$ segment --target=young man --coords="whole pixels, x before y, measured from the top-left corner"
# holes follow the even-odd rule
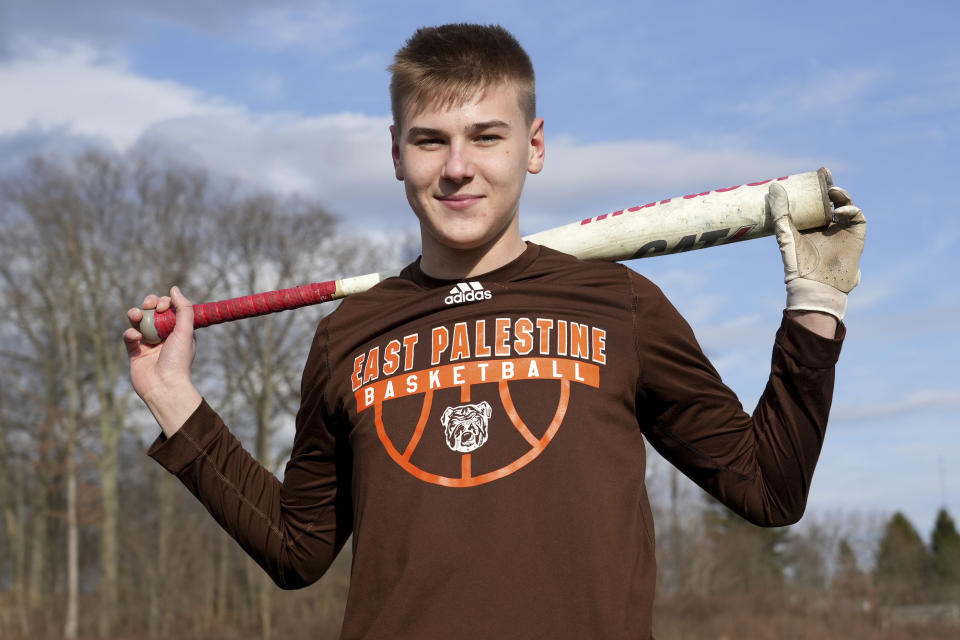
[[[249,456],[189,381],[193,348],[191,303],[174,287],[169,298],[146,297],[144,308],[177,308],[177,327],[162,346],[148,347],[134,328],[125,332],[133,384],[164,430],[148,453],[178,477],[282,588],[302,588],[320,577],[352,533],[353,574],[341,638],[650,638],[655,572],[653,527],[645,486],[644,438],[705,490],[754,523],[776,526],[799,519],[826,426],[847,292],[856,284],[865,223],[843,190],[831,189],[839,220],[826,232],[798,234],[790,223],[785,192],[774,186],[770,197],[787,275],[789,309],[776,336],[770,380],[751,418],[703,355],[688,325],[653,284],[619,264],[589,263],[521,240],[517,207],[527,173],[539,173],[544,163],[543,120],[535,117],[533,68],[519,44],[500,27],[450,25],[419,30],[395,58],[391,90],[393,104],[392,149],[395,170],[421,226],[422,257],[367,293],[351,297],[320,323],[305,368],[294,444],[282,483]],[[128,316],[135,327],[141,312],[132,308]]]

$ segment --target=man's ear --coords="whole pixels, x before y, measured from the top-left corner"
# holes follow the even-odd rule
[[[544,126],[544,122],[543,118],[536,118],[531,125],[529,133],[529,147],[528,172],[532,174],[538,173],[542,170],[545,156]]]
[[[400,155],[397,125],[390,125],[389,129],[391,134],[391,150],[393,162],[395,170],[395,176],[397,180],[402,181],[404,180]]]

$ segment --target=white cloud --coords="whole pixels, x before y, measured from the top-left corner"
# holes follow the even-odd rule
[[[839,421],[858,421],[892,417],[932,409],[947,409],[960,407],[960,390],[954,389],[924,389],[907,393],[903,396],[891,402],[880,402],[868,404],[851,405],[847,404],[835,407],[832,412],[831,419]]]
[[[306,48],[314,50],[329,50],[344,40],[351,28],[357,24],[359,17],[352,11],[335,5],[331,2],[321,2],[311,6],[299,8],[272,7],[255,11],[247,21],[252,37],[250,42],[270,50],[277,50],[294,47]]]
[[[60,128],[74,135],[105,139],[122,149],[130,145],[153,123],[190,114],[224,115],[236,110],[225,103],[206,97],[199,91],[173,82],[145,78],[132,73],[121,59],[114,57],[104,57],[87,45],[73,44],[67,47],[55,49],[34,48],[0,65],[0,86],[16,88],[5,92],[0,105],[0,134],[14,134],[28,129],[47,130]]]
[[[849,71],[835,70],[801,78],[789,78],[779,86],[764,86],[763,94],[751,100],[742,102],[737,106],[737,110],[748,115],[760,116],[775,113],[802,113],[836,109],[854,101],[875,85],[882,76],[880,71],[872,69],[862,69]]]
[[[144,132],[139,145],[176,154],[223,173],[282,192],[297,192],[323,199],[334,212],[348,217],[357,216],[362,221],[397,221],[398,216],[403,216],[403,224],[414,219],[407,209],[400,185],[394,178],[390,156],[389,119],[347,113],[320,117],[307,117],[279,114],[256,116],[246,113],[233,113],[221,116],[201,115],[156,123]]]

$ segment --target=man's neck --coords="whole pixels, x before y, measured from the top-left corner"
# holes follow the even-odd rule
[[[511,262],[525,252],[526,242],[516,233],[499,238],[491,245],[487,245],[467,250],[458,250],[434,242],[432,238],[423,238],[423,247],[420,268],[428,276],[439,279],[452,280],[476,276],[493,271]]]

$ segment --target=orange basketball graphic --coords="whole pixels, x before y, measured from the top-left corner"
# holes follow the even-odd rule
[[[599,386],[599,368],[591,363],[562,358],[520,358],[451,364],[388,378],[356,390],[358,412],[373,408],[378,437],[390,457],[411,475],[425,482],[453,488],[473,487],[503,478],[526,466],[544,452],[556,435],[567,412],[572,384],[584,384],[595,388]],[[528,425],[518,411],[510,390],[510,382],[531,380],[560,387],[555,411],[546,424]],[[500,429],[500,437],[505,436],[504,429],[512,429],[524,442],[512,460],[495,468],[474,472],[474,456],[482,452],[488,437],[492,442],[498,437],[494,432],[494,426]],[[423,399],[412,435],[398,437],[399,430],[391,431],[385,421],[384,405],[399,398],[423,394]],[[412,459],[426,439],[443,441],[444,457],[459,456],[458,475],[426,469]],[[496,384],[496,396],[493,404],[486,401],[445,408],[442,416],[430,420],[438,391],[458,388],[460,403],[470,403],[472,386]],[[450,424],[458,416],[465,421],[472,421],[467,435],[452,434]],[[534,435],[542,429],[542,436]],[[487,419],[490,423],[488,436]]]

